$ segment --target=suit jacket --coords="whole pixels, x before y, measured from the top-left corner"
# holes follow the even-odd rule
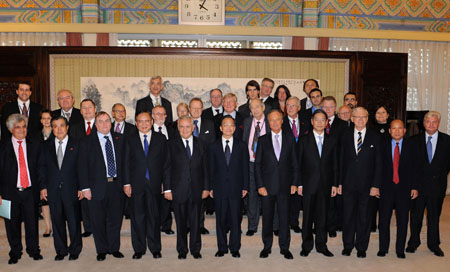
[[[81,114],[80,110],[74,107],[73,107],[69,122],[69,130],[74,125],[83,121],[84,120],[82,115]],[[51,112],[53,118],[54,117],[61,116],[61,113],[62,109],[58,109]]]
[[[0,144],[0,196],[4,199],[10,200],[14,202],[19,200],[20,198],[17,188],[18,170],[19,168],[11,139],[11,136],[7,139],[4,139]],[[26,139],[26,152],[28,168],[31,182],[31,189],[33,190],[34,200],[37,204],[39,200],[39,195],[44,177],[42,169],[43,167],[43,163],[41,151],[41,144],[30,139]]]
[[[308,122],[305,122],[304,117],[303,119],[303,114],[299,114],[302,113],[299,111],[298,115],[298,119],[300,123],[300,128],[298,136],[299,138],[304,135],[306,135],[308,134],[310,129],[311,129]],[[290,132],[294,137],[290,123],[288,115],[283,118],[283,122],[282,127],[283,131]],[[297,128],[299,124],[296,124]]]
[[[55,138],[51,137],[42,144],[42,154],[44,165],[43,170],[45,177],[43,180],[42,188],[47,190],[49,202],[58,201],[60,196],[62,200],[77,201],[78,197],[78,190],[80,190],[77,169],[79,146],[79,142],[75,139],[69,137],[66,147],[62,164],[61,169],[59,169],[56,153]]]
[[[276,99],[272,98],[274,97],[269,96],[264,103],[267,108],[268,106],[272,109],[276,109]]]
[[[202,111],[202,113],[201,117],[205,119],[207,119],[214,122],[214,116],[212,107],[210,107]]]
[[[69,136],[74,138],[76,139],[80,139],[84,137],[84,136],[88,136],[86,134],[85,124],[83,119],[82,122],[79,122],[74,125],[73,125],[71,129],[69,129]],[[91,125],[91,134],[96,134],[97,129],[96,128],[95,123],[94,123],[92,124]]]
[[[307,98],[306,97],[300,100],[300,104],[301,108],[300,111],[305,111],[307,110],[306,107],[307,102]]]
[[[179,136],[178,128],[176,127],[175,129],[172,125],[174,123],[176,123],[177,122],[173,122],[172,124],[168,125],[165,125],[166,128],[168,133],[168,139],[166,138],[167,141],[171,139]],[[165,135],[161,133],[158,132],[160,131],[155,131],[154,127],[152,127],[152,131],[156,133],[158,133],[164,136],[165,138]],[[136,132],[137,133],[138,133],[137,129]]]
[[[322,149],[322,157],[319,153],[314,133],[312,132],[304,136],[298,141],[298,164],[300,167],[299,186],[303,186],[303,195],[316,194],[331,196],[331,186],[338,186],[338,158],[337,154],[338,144],[337,140],[332,136],[325,133],[324,134]]]
[[[340,138],[342,135],[344,131],[348,129],[348,123],[338,118],[337,114],[335,114],[335,117],[333,122],[331,125],[330,129],[330,133],[329,135],[333,136],[338,140],[340,140]]]
[[[242,190],[248,190],[249,184],[249,157],[247,147],[240,139],[233,137],[233,145],[231,149],[231,156],[229,165],[227,165],[223,146],[221,138],[212,143],[208,147],[208,151],[210,190],[213,190],[213,197],[219,199],[240,199],[242,196]]]
[[[137,132],[136,126],[125,121],[124,122],[125,127],[123,129],[123,133],[121,133],[127,137],[128,137]],[[116,131],[115,130],[116,123],[115,120],[112,124],[111,129],[111,133]]]
[[[215,141],[216,139],[214,122],[210,120],[203,118],[201,118],[201,123],[199,135],[199,139],[203,141],[204,143],[209,144]]]
[[[107,176],[106,172],[107,167],[105,163],[101,146],[97,132],[94,132],[80,140],[80,144],[78,160],[78,172],[81,190],[90,188],[93,200],[102,200],[104,197],[106,192]],[[124,136],[121,134],[111,133],[114,148],[117,176],[114,182],[117,187],[117,189],[122,191],[123,179],[123,156],[125,153],[126,144],[124,142]]]
[[[151,99],[150,95],[147,95],[147,96],[143,98],[138,100],[136,106],[135,116],[142,112],[147,112],[151,113],[154,106]],[[172,123],[173,119],[172,114],[172,106],[170,101],[160,96],[161,100],[161,105],[165,108],[167,116],[166,119],[166,124],[168,124]]]
[[[285,131],[282,132],[282,141],[279,162],[277,159],[273,147],[271,131],[270,130],[258,139],[258,143],[255,161],[255,177],[257,189],[265,187],[269,195],[290,195],[291,186],[298,186],[298,166],[296,152],[295,153],[296,146],[295,139],[292,134]]]
[[[243,122],[244,120],[242,116],[239,112],[236,111],[235,123],[236,129],[233,136],[239,139],[243,138],[242,137],[243,129]],[[215,133],[216,139],[218,139],[222,136],[222,132],[220,130],[220,126],[225,112],[224,112],[220,114],[219,114],[214,117]]]
[[[152,132],[150,139],[148,155],[146,158],[142,143],[138,132],[126,138],[127,147],[125,155],[124,184],[130,184],[132,188],[132,192],[135,194],[143,193],[145,188],[145,184],[149,182],[150,187],[153,194],[157,195],[161,194],[162,184],[167,182],[170,176],[170,159],[168,145],[165,136],[160,133]],[[148,168],[150,181],[146,181],[146,172]]]
[[[346,130],[342,136],[341,140],[340,159],[340,179],[339,184],[343,186],[344,193],[347,191],[355,191],[369,195],[370,187],[380,188],[382,177],[382,155],[381,151],[382,145],[378,133],[370,128],[367,128],[366,133],[361,150],[356,156],[354,136],[354,130]]]
[[[384,173],[380,188],[381,197],[386,194],[392,193],[396,188],[402,191],[408,198],[412,189],[418,190],[418,184],[417,175],[415,174],[416,168],[415,158],[416,158],[416,147],[413,141],[410,139],[403,138],[398,170],[399,178],[399,182],[397,186],[393,181],[393,167],[392,144],[391,139],[388,141],[384,139],[383,153],[383,167]]]
[[[169,140],[169,150],[171,161],[170,178],[164,181],[164,191],[171,190],[173,197],[173,201],[177,203],[183,203],[189,200],[196,202],[201,202],[202,198],[202,191],[209,190],[209,179],[207,151],[206,145],[200,140],[193,136],[193,150],[191,150],[191,159],[189,160],[184,144],[181,137],[176,137],[176,138]]]
[[[240,113],[244,120],[249,117],[253,117],[252,116],[249,106],[250,101],[248,99],[247,103],[243,104],[244,105],[239,106],[238,111]],[[265,105],[265,108],[264,113],[266,117],[270,112],[273,109],[271,105]]]
[[[437,144],[433,158],[431,163],[429,163],[427,154],[425,133],[423,132],[414,136],[412,139],[417,150],[416,160],[417,162],[417,175],[420,183],[419,186],[423,190],[419,193],[425,196],[444,197],[447,189],[447,176],[450,170],[450,136],[444,133],[440,132],[438,134]]]
[[[28,112],[29,117],[27,130],[29,135],[34,135],[38,133],[42,129],[42,125],[40,121],[40,113],[43,108],[42,105],[30,101]],[[6,121],[9,116],[16,113],[21,113],[17,100],[6,104],[2,107],[1,116],[1,135],[2,139],[9,140],[11,135],[10,131],[6,128]]]

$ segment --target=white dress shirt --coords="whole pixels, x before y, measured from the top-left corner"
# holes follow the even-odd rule
[[[191,156],[193,153],[193,137],[192,135],[187,139],[186,139],[182,137],[181,138],[184,146],[186,149],[186,140],[188,140],[189,144],[189,149],[190,147]]]
[[[222,145],[224,153],[225,153],[226,143],[227,140],[229,141],[228,146],[229,144],[230,152],[231,153],[232,153],[233,143],[233,137],[232,137],[229,139],[224,138],[222,135]]]
[[[330,120],[329,122],[330,124],[330,128],[333,123],[335,118],[335,115],[334,115],[326,119]]]
[[[221,106],[218,108],[213,107],[215,106],[211,106],[212,112],[213,112],[213,116],[217,116],[215,115],[219,114],[223,112],[223,107]],[[219,110],[219,112],[218,114],[216,110]]]
[[[236,119],[236,110],[231,113],[230,114],[225,112],[224,110],[223,115],[225,117],[226,116],[230,116],[234,119]]]
[[[17,188],[21,188],[20,176],[21,172],[20,174],[19,152],[19,145],[18,141],[20,141],[13,136],[11,136],[11,139],[16,157],[17,163],[18,174],[17,175]],[[27,154],[27,150],[26,139],[23,139],[21,144],[24,155],[25,164],[27,169],[27,173],[29,185],[29,187],[32,186],[31,182],[29,169],[28,165]]]
[[[143,150],[145,151],[144,140],[144,135],[148,135],[147,136],[148,145],[150,146],[150,142],[152,133],[151,129],[147,134],[145,134],[140,131],[139,130],[139,135]]]
[[[425,145],[428,141],[428,137],[430,136],[432,137],[431,141],[432,147],[432,159],[434,156],[437,144],[438,136],[438,131],[436,131],[433,135],[429,135],[426,131],[425,134]]]
[[[108,173],[108,167],[106,151],[105,144],[106,146],[106,138],[105,140],[104,136],[109,136],[108,137],[111,143],[112,147],[113,154],[114,158],[114,162],[116,163],[116,176],[113,177],[116,177],[117,175],[117,161],[114,146],[113,140],[110,132],[107,134],[109,135],[105,135],[99,132],[97,132],[97,133],[100,143],[105,164],[106,171],[106,175],[107,177],[111,177]]]
[[[61,108],[61,116],[65,117],[67,120],[67,114],[71,115],[69,116],[72,117],[72,115],[73,107],[68,111],[67,112],[65,111]]]
[[[30,100],[29,100],[25,102],[24,102],[19,99],[17,100],[18,102],[19,109],[21,114],[23,114],[23,109],[24,105],[26,106],[28,111],[28,116],[30,113]]]
[[[162,105],[162,100],[161,96],[155,97],[157,96],[155,96],[151,93],[150,92],[150,97],[152,101],[153,106],[156,106],[156,98],[158,98],[159,105],[163,106]]]
[[[164,125],[160,126],[155,123],[154,125],[153,123],[153,127],[154,131],[159,133],[160,130],[159,129],[161,126],[161,132],[166,138],[168,141],[169,137],[167,127],[163,124]]]
[[[297,113],[297,117],[295,119],[290,117],[291,116],[288,116],[289,124],[292,131],[293,120],[294,122],[295,120],[295,124],[297,129],[297,135],[300,135],[300,130],[299,117]]]
[[[120,122],[114,121],[113,131],[116,132],[116,128],[118,124],[119,126],[119,133],[123,134],[124,128],[125,127],[125,123],[124,121]]]
[[[358,131],[355,127],[354,132],[354,143],[356,154],[357,152],[357,143],[359,136],[358,132],[362,132],[361,133],[362,142],[364,143],[365,136],[366,134],[367,128],[365,128],[361,131]]]
[[[85,128],[85,132],[87,132],[88,128],[88,122],[90,122],[91,130],[91,132],[94,126],[95,118],[91,120],[84,120]]]

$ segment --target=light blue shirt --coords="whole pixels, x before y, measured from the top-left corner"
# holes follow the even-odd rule
[[[117,168],[117,162],[114,148],[114,144],[112,138],[111,133],[108,133],[108,135],[105,135],[97,131],[97,133],[101,147],[103,155],[105,166],[106,173],[107,177],[112,177],[108,174],[107,159],[105,146],[106,144],[106,140],[104,137],[104,136],[108,136],[109,140],[111,141],[114,158],[114,160],[116,164],[116,170]],[[117,170],[116,172],[116,176],[113,177],[116,177],[117,175]]]
[[[229,114],[224,111],[223,114],[224,118],[226,116],[230,116],[234,119],[236,119],[236,111],[234,111],[230,114]]]
[[[396,140],[392,139],[391,142],[391,146],[392,150],[390,151],[392,151],[391,156],[392,154],[392,159],[394,159],[394,155],[396,144],[397,143]],[[402,147],[403,139],[404,138],[400,139],[399,144],[399,149],[400,155],[402,151]]]
[[[322,107],[321,106],[317,108],[314,106],[310,107],[312,108],[312,113],[313,113],[318,109],[322,109]]]
[[[431,141],[432,147],[432,156],[433,158],[435,153],[438,137],[438,131],[436,131],[433,135],[429,135],[426,131],[425,134],[425,145],[428,141],[428,137],[430,136],[432,137]]]

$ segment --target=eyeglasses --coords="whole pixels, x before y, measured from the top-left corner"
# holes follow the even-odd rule
[[[364,119],[369,117],[367,116],[352,116],[353,118],[358,119]]]

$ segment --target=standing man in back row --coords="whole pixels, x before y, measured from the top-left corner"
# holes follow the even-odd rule
[[[150,91],[148,96],[138,100],[136,104],[135,116],[142,112],[148,112],[151,114],[153,107],[161,105],[166,109],[167,118],[166,119],[166,124],[171,124],[173,120],[172,115],[172,106],[170,101],[160,96],[160,94],[163,89],[163,84],[161,76],[155,76],[150,79],[149,87]]]

